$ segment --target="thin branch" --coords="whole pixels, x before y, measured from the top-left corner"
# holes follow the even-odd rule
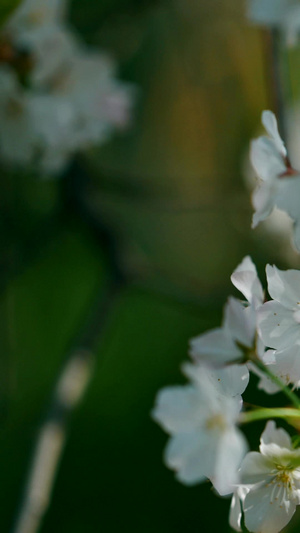
[[[253,422],[259,420],[269,419],[274,418],[281,418],[287,421],[295,419],[298,420],[300,419],[300,411],[298,407],[298,409],[292,408],[257,408],[250,411],[243,412],[240,414],[239,421],[241,424]]]
[[[72,413],[82,398],[92,376],[97,351],[107,324],[107,320],[118,296],[127,280],[119,264],[118,252],[114,237],[104,225],[99,224],[95,226],[92,219],[88,218],[81,210],[78,200],[81,196],[79,190],[77,198],[74,192],[76,181],[76,165],[71,175],[67,190],[66,201],[73,213],[85,218],[102,250],[106,255],[106,264],[109,275],[107,287],[100,289],[93,307],[79,336],[76,340],[55,387],[50,407],[39,432],[19,512],[12,533],[37,533],[50,503],[54,483],[67,436],[69,418]]]
[[[62,371],[55,387],[49,411],[38,435],[36,444],[19,513],[15,525],[12,529],[13,533],[37,533],[50,503],[53,487],[68,433],[68,424],[70,416],[82,398],[92,376],[97,349],[106,325],[109,314],[121,287],[120,283],[113,283],[105,295],[101,292],[98,304],[88,321],[87,326],[82,336],[82,340],[74,350],[72,350]]]

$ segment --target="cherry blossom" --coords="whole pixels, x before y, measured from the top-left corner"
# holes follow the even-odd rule
[[[265,345],[273,349],[282,350],[293,346],[300,343],[300,271],[294,270],[281,271],[276,266],[267,265],[266,270],[268,285],[268,291],[273,300],[264,303],[258,312],[258,330]]]
[[[272,350],[268,350],[263,354],[261,358],[266,368],[270,370],[272,374],[279,378],[282,383],[287,386],[291,385],[295,388],[300,388],[300,345],[295,345],[280,351]],[[260,370],[254,365],[248,362],[248,368],[259,377],[258,388],[269,394],[273,394],[281,391],[281,387],[276,383],[265,373]]]
[[[167,387],[158,393],[152,416],[171,436],[166,448],[164,456],[166,464],[176,472],[177,479],[188,486],[204,481],[208,477],[218,492],[223,495],[233,492],[235,485],[238,481],[238,468],[247,450],[247,444],[245,438],[236,425],[242,404],[241,397],[238,393],[246,387],[248,380],[247,370],[236,365],[229,370],[209,370],[204,367],[189,365],[184,370],[191,379],[191,383],[184,386]]]
[[[240,501],[243,508],[245,523],[248,530],[255,533],[277,533],[289,522],[300,502],[300,449],[294,449],[289,434],[283,429],[278,429],[273,421],[269,421],[261,437],[260,452],[249,452],[244,459],[241,466],[241,490],[236,492],[233,499],[230,518],[231,526],[240,531],[241,512]]]
[[[0,79],[5,79],[5,83],[0,85],[0,155],[5,163],[31,166],[44,175],[63,173],[74,153],[104,142],[118,129],[124,129],[130,121],[132,109],[133,91],[132,87],[118,81],[116,64],[111,57],[85,46],[66,22],[66,2],[62,0],[24,0],[13,14],[1,31],[0,40]]]
[[[253,195],[252,200],[255,211],[253,217],[252,227],[255,228],[258,224],[269,216],[275,207],[287,213],[294,222],[294,239],[295,245],[300,251],[300,228],[299,230],[300,211],[298,199],[300,195],[300,175],[290,164],[285,146],[279,134],[275,115],[270,111],[264,111],[262,114],[262,122],[270,137],[263,136],[251,142],[250,159],[253,166],[259,179],[259,183]]]
[[[240,290],[247,300],[246,304],[232,297],[229,298],[224,310],[224,317],[222,327],[214,329],[194,338],[190,342],[190,355],[197,361],[204,361],[208,364],[217,365],[222,365],[244,359],[247,351],[252,350],[256,350],[256,314],[257,308],[262,304],[263,298],[263,290],[260,282],[258,278],[256,269],[250,257],[248,255],[235,270],[231,276],[231,280],[235,287]]]

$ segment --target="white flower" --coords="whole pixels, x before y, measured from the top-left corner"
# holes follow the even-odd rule
[[[5,27],[5,32],[17,37],[27,34],[30,39],[30,34],[40,33],[57,24],[63,23],[65,17],[67,5],[67,0],[23,0],[14,12],[8,21]]]
[[[264,111],[262,114],[262,121],[270,137],[263,136],[253,141],[252,140],[250,155],[251,162],[260,180],[260,182],[254,192],[252,199],[255,210],[252,226],[254,229],[258,223],[266,219],[271,213],[275,207],[284,211],[291,217],[295,224],[295,228],[294,239],[296,247],[300,250],[300,210],[298,198],[300,197],[300,174],[292,168],[289,162],[286,149],[278,131],[277,123],[274,114],[270,111]]]
[[[267,265],[266,270],[268,285],[268,291],[273,300],[264,303],[258,312],[258,330],[265,345],[278,350],[282,350],[300,343],[300,271],[294,270],[281,271],[274,266]]]
[[[241,466],[241,485],[245,490],[237,494],[242,502],[246,528],[251,532],[258,533],[277,533],[290,521],[300,500],[300,449],[293,449],[290,437],[284,429],[277,429],[273,421],[269,421],[261,437],[260,452],[251,452],[246,455]],[[240,524],[241,512],[238,508],[237,495],[235,495],[235,500],[232,505],[231,526],[240,531]]]
[[[53,85],[62,73],[68,72],[72,63],[81,50],[81,45],[75,34],[65,27],[57,26],[52,26],[47,32],[41,35],[30,35],[25,42],[24,38],[20,45],[30,50],[32,58],[33,67],[29,75],[30,87],[40,91],[52,92]]]
[[[56,78],[52,88],[52,94],[60,97],[73,105],[76,112],[78,127],[74,133],[75,143],[82,146],[101,141],[107,137],[115,126],[123,127],[128,122],[132,99],[132,91],[128,86],[119,84],[116,79],[116,66],[112,59],[102,54],[81,51],[73,59],[68,70],[63,71]]]
[[[293,385],[293,388],[300,388],[300,345],[295,345],[280,351],[272,350],[267,350],[261,358],[265,366],[276,376],[281,380],[284,385]],[[263,390],[269,394],[273,394],[281,391],[281,388],[266,374],[253,365],[248,363],[248,368],[260,378],[258,385],[258,388]]]
[[[230,297],[225,307],[222,327],[214,329],[195,338],[190,341],[190,355],[197,361],[204,361],[209,364],[216,365],[223,365],[243,358],[245,354],[244,349],[255,349],[256,323],[256,311],[263,301],[263,290],[257,275],[256,269],[250,257],[248,255],[236,269],[230,278],[232,282],[243,294],[247,300],[247,306],[235,298]]]
[[[298,0],[248,0],[248,10],[247,14],[249,19],[253,22],[262,26],[273,27],[280,29],[284,35],[287,43],[289,46],[293,46],[297,43],[300,27],[300,8]]]
[[[178,480],[188,485],[192,485],[208,478],[220,494],[224,495],[232,492],[238,480],[237,470],[247,450],[247,446],[244,436],[235,426],[242,404],[240,395],[236,395],[247,383],[247,369],[236,366],[232,368],[230,377],[224,370],[209,370],[189,365],[185,369],[192,381],[190,385],[164,388],[158,394],[152,416],[171,436],[165,452],[165,459],[167,466],[176,471]],[[233,395],[227,394],[230,389]]]
[[[204,361],[208,364],[215,365],[224,365],[242,359],[244,354],[242,346],[251,349],[254,337],[251,326],[252,324],[251,316],[245,313],[246,310],[241,302],[233,298],[229,298],[224,310],[224,317],[222,327],[213,329],[190,340],[190,354],[195,361]],[[240,341],[241,347],[236,343]]]
[[[66,0],[24,0],[1,31],[1,38],[9,51],[0,66],[0,80],[5,78],[5,83],[0,85],[0,153],[4,161],[8,163],[31,166],[45,174],[55,174],[63,171],[74,153],[106,141],[115,130],[123,128],[129,123],[133,98],[133,88],[116,80],[116,65],[112,59],[84,46],[65,22]],[[6,89],[9,83],[12,90]],[[24,57],[21,50],[25,50]]]
[[[34,163],[37,168],[48,173],[53,167],[53,171],[60,170],[66,165],[75,146],[72,142],[74,130],[76,126],[74,110],[67,101],[63,101],[48,94],[41,94],[33,92],[25,92],[21,90],[13,73],[7,69],[0,69],[0,80],[2,91],[0,95],[0,154],[6,160],[11,160],[21,165],[29,165]]]
[[[263,301],[264,295],[263,289],[260,281],[258,277],[256,268],[250,257],[247,255],[237,267],[231,276],[231,280],[233,284],[245,297],[249,304],[253,304],[255,308],[261,305]]]

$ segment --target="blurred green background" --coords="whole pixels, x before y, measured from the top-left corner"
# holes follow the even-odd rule
[[[157,390],[165,385],[184,382],[178,365],[187,357],[187,339],[219,324],[225,299],[232,290],[229,275],[246,254],[251,255],[264,279],[263,268],[267,261],[281,267],[300,264],[287,242],[260,228],[252,232],[250,228],[252,209],[242,170],[246,165],[249,138],[257,134],[261,110],[269,105],[270,95],[262,34],[244,21],[244,4],[235,0],[73,0],[70,5],[70,20],[87,43],[111,52],[120,65],[120,78],[136,85],[136,105],[131,127],[100,148],[76,159],[64,179],[47,181],[25,173],[2,172],[0,201],[1,249],[1,403],[0,460],[1,482],[1,532],[10,531],[22,492],[31,453],[56,378],[98,292],[110,277],[106,254],[95,228],[106,228],[114,239],[118,261],[129,279],[117,295],[107,317],[93,378],[82,403],[72,416],[69,435],[55,485],[52,503],[43,523],[41,532],[88,533],[173,533],[206,531],[229,531],[227,520],[229,501],[216,498],[208,484],[189,489],[179,484],[162,464],[162,451],[168,437],[149,418]],[[247,433],[254,448],[263,425],[258,425]],[[274,400],[257,394],[256,401],[266,405]]]

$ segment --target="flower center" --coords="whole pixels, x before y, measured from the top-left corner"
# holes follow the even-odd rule
[[[205,425],[207,430],[212,430],[217,429],[222,430],[226,429],[227,425],[226,426],[226,421],[223,415],[219,413],[220,414],[216,414],[207,419],[207,420]]]
[[[26,18],[27,18],[27,22],[31,25],[37,26],[41,25],[46,17],[47,14],[46,9],[41,7],[37,9],[31,13],[28,14]]]
[[[291,480],[290,472],[284,470],[277,473],[275,481],[278,483],[280,483],[286,485],[290,484]]]
[[[279,504],[279,507],[282,508],[285,502],[290,499],[292,494],[294,490],[294,482],[292,472],[291,470],[282,468],[280,465],[277,470],[276,468],[275,474],[272,480],[269,484],[269,486],[272,486],[272,489],[270,497],[270,504],[276,503]]]

